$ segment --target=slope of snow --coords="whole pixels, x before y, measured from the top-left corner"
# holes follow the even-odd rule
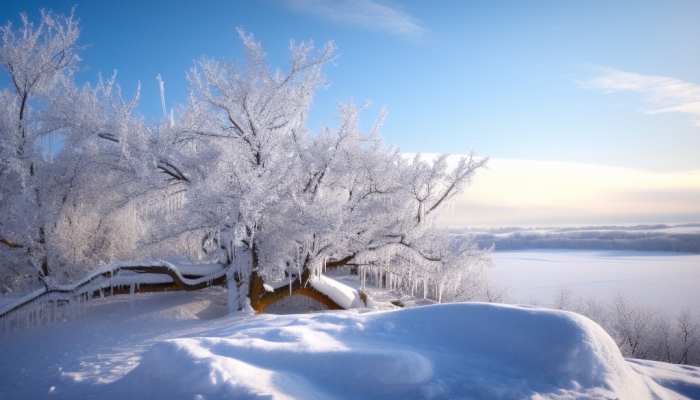
[[[434,306],[368,314],[331,313],[302,316],[279,317],[274,321],[254,317],[242,328],[208,333],[217,337],[176,339],[160,342],[151,348],[140,365],[110,388],[110,392],[129,398],[156,386],[159,390],[149,393],[157,398],[230,395],[234,397],[264,395],[286,398],[432,398],[451,396],[489,398],[497,397],[520,398],[539,395],[556,398],[581,397],[650,399],[666,392],[649,379],[635,373],[620,355],[614,343],[596,324],[575,314],[539,309],[473,303]]]
[[[700,367],[684,365],[677,365],[659,362],[644,360],[628,360],[631,367],[640,374],[648,376],[656,382],[663,386],[673,390],[692,399],[700,399]]]
[[[534,308],[473,303],[440,305],[378,312],[339,311],[300,315],[253,315],[240,312],[226,315],[226,292],[218,287],[201,291],[117,296],[94,302],[84,320],[17,330],[0,339],[0,399],[45,398],[99,398],[208,399],[260,397],[314,399],[353,398],[361,399],[520,398],[607,398],[636,399],[692,397],[700,388],[696,371],[666,364],[625,361],[608,335],[590,320],[572,313]]]

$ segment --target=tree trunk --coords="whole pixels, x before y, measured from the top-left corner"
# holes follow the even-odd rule
[[[248,291],[247,295],[250,301],[250,305],[256,313],[261,313],[265,307],[284,298],[297,294],[306,296],[318,301],[326,306],[329,310],[339,310],[343,308],[327,296],[313,288],[310,284],[311,272],[308,268],[304,268],[301,277],[297,277],[291,284],[291,291],[289,285],[286,285],[269,292],[264,288],[264,279],[258,273],[258,262],[257,245],[254,240],[251,251],[251,270],[248,280]],[[326,268],[334,268],[347,265],[354,258],[354,254],[337,261],[327,262]]]
[[[50,272],[46,247],[46,243],[45,232],[43,227],[40,227],[39,231],[40,235],[39,238],[39,242],[44,249],[44,254],[42,258],[42,262],[41,267],[43,275],[43,277],[45,277],[49,276]]]
[[[310,270],[305,269],[300,278],[298,277],[291,283],[291,291],[288,284],[269,293],[264,287],[264,280],[258,275],[256,271],[253,271],[250,278],[250,288],[249,295],[252,307],[256,313],[261,313],[265,307],[282,299],[294,295],[303,295],[318,301],[331,310],[342,310],[343,308],[327,296],[313,288],[308,282],[310,279]]]

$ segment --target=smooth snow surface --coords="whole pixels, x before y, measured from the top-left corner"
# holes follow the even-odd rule
[[[624,251],[529,250],[495,252],[490,255],[495,266],[490,270],[491,278],[498,284],[510,286],[516,296],[526,302],[531,296],[549,302],[558,288],[563,285],[571,287],[577,295],[596,295],[609,300],[615,292],[621,289],[633,299],[642,303],[652,303],[676,314],[686,307],[696,313],[700,313],[700,255],[687,253]]]
[[[0,399],[47,398],[146,399],[236,399],[259,398],[338,399],[561,398],[677,399],[700,391],[696,368],[687,369],[662,363],[642,364],[636,360],[625,361],[608,335],[590,320],[572,313],[534,308],[473,303],[440,305],[376,312],[339,311],[300,315],[254,315],[241,312],[226,315],[226,292],[213,288],[198,292],[118,296],[94,303],[84,320],[17,330],[0,339]],[[671,388],[681,388],[675,392],[654,383],[654,379]]]
[[[336,313],[280,317],[273,321],[255,317],[252,324],[226,333],[223,337],[192,338],[164,341],[153,346],[139,366],[112,387],[112,391],[128,398],[140,393],[133,388],[160,387],[157,398],[231,395],[237,398],[263,394],[281,398],[435,398],[450,396],[488,398],[498,397],[515,398],[538,396],[561,398],[579,397],[651,399],[654,395],[662,396],[665,391],[650,380],[634,372],[620,355],[614,343],[597,325],[582,317],[569,313],[482,304],[453,304],[361,315]]]
[[[651,378],[665,387],[670,388],[678,393],[693,399],[700,399],[700,367],[684,365],[678,365],[646,360],[628,360],[630,366],[636,371]]]

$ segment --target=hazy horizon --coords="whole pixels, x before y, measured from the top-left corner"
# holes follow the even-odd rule
[[[662,224],[676,225],[700,221],[700,170],[662,173],[636,169],[579,163],[530,160],[490,159],[488,169],[479,171],[465,193],[456,200],[452,208],[444,213],[440,221],[444,225],[456,228],[468,227],[475,228],[506,227],[578,227],[611,225],[626,226]],[[453,155],[451,161],[455,162],[459,155]]]

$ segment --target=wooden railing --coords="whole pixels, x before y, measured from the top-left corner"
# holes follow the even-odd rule
[[[208,274],[198,274],[190,270],[186,274],[182,274],[176,265],[162,261],[142,263],[113,263],[99,268],[75,284],[44,288],[38,290],[5,305],[0,307],[0,319],[11,319],[11,316],[22,312],[23,309],[30,308],[43,303],[55,309],[59,304],[63,305],[73,302],[87,301],[94,298],[112,295],[167,291],[193,291],[212,286],[227,286],[226,274],[229,267],[222,266],[221,270]],[[37,313],[44,312],[37,309]]]
[[[14,320],[29,325],[33,322],[49,321],[57,318],[58,307],[78,303],[86,303],[95,298],[116,295],[150,292],[177,291],[193,291],[213,286],[228,286],[227,273],[231,266],[221,266],[220,270],[209,274],[197,273],[195,268],[188,268],[184,275],[175,264],[163,261],[134,263],[116,262],[99,268],[75,284],[44,288],[38,290],[0,307],[0,321],[4,320],[6,331]],[[315,299],[331,310],[344,309],[325,294],[308,285],[309,271],[305,271],[300,280],[296,279],[287,286],[268,292],[263,287],[264,281],[254,272],[251,277],[250,288],[251,305],[256,312],[262,312],[265,307],[288,296],[295,295],[302,295]],[[366,298],[361,292],[362,299],[366,304]],[[243,282],[236,282],[237,287]]]

